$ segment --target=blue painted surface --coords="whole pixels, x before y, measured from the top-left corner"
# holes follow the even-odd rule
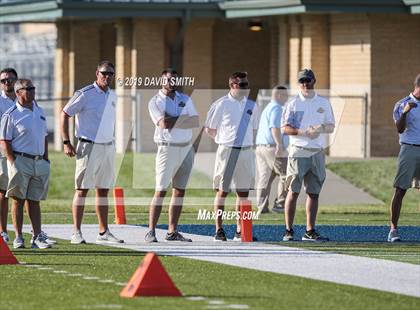
[[[318,225],[316,228],[322,235],[328,237],[330,241],[343,242],[385,242],[389,231],[388,226],[361,226],[339,225]],[[269,241],[281,241],[285,229],[285,225],[254,225],[253,230],[254,236],[260,241],[268,242]],[[179,225],[178,230],[181,232],[201,235],[214,236],[214,225],[190,224],[192,225]],[[402,240],[406,242],[420,242],[420,227],[414,226],[399,226],[399,232]],[[297,224],[294,228],[296,240],[300,240],[305,230],[305,226]],[[224,225],[223,227],[227,235],[228,239],[232,239],[235,231],[236,225]],[[161,229],[167,229],[168,225],[157,225]]]

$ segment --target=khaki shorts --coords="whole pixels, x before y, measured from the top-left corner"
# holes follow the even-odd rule
[[[420,180],[420,147],[402,144],[399,152],[397,168],[397,173],[394,182],[394,186],[405,190],[415,186],[416,184],[415,179]]]
[[[94,144],[92,143],[78,141],[80,142],[77,144],[76,153],[75,188],[78,189],[92,189],[96,188],[103,189],[109,189],[114,187],[115,179],[115,145]]]
[[[156,191],[166,191],[171,183],[173,188],[184,190],[187,187],[188,181],[192,170],[194,158],[194,154],[191,144],[186,146],[158,146],[155,162],[155,171],[156,175],[155,180],[156,183],[155,188]]]
[[[5,191],[7,190],[8,182],[8,176],[7,161],[6,157],[0,156],[0,190]]]
[[[219,145],[218,149],[217,149],[215,165],[213,181],[213,189],[226,192],[230,192],[231,190],[238,191],[248,191],[254,187],[255,177],[255,156],[252,148],[239,150]]]
[[[290,190],[295,193],[299,193],[303,184],[304,184],[306,193],[313,194],[319,194],[321,190],[326,177],[325,164],[325,156],[324,151],[312,152],[309,155],[308,152],[297,147],[292,147],[291,146],[288,161],[286,182],[289,189]]]
[[[50,170],[50,163],[43,159],[36,160],[17,155],[13,164],[7,163],[8,175],[9,181],[7,189],[6,196],[21,199],[36,201],[45,200],[47,196]]]

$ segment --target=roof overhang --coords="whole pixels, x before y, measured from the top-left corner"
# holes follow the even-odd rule
[[[409,6],[411,14],[420,14],[420,0],[403,0],[405,4],[405,5]]]

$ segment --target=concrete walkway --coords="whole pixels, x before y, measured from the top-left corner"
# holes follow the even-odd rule
[[[123,225],[111,225],[111,231],[117,236],[124,239],[126,243],[113,246],[144,252],[155,252],[161,255],[171,255],[252,269],[289,275],[384,291],[416,297],[420,297],[420,265],[409,264],[391,261],[323,252],[263,243],[246,243],[236,242],[216,243],[212,241],[212,237],[198,235],[184,234],[193,239],[193,243],[173,243],[161,242],[154,244],[147,244],[142,241],[147,229],[143,227]],[[71,233],[71,225],[44,225],[43,228],[50,236],[63,239],[69,240]],[[83,225],[83,234],[88,243],[94,243],[97,233],[97,225]],[[157,229],[157,240],[164,240],[166,231]],[[31,227],[25,224],[24,231],[29,232]],[[81,250],[84,246],[74,246]]]
[[[327,176],[320,197],[320,205],[351,205],[372,204],[374,205],[379,204],[383,204],[383,202],[373,197],[367,193],[351,184],[342,178],[328,170],[327,171]],[[201,152],[196,154],[195,158],[194,169],[203,173],[211,178],[213,177],[213,173],[215,158],[215,153],[205,152]],[[278,178],[273,183],[272,189],[270,197],[270,202],[273,202],[275,198],[275,193],[277,188]],[[299,197],[298,204],[300,205],[304,205],[306,199],[303,191]],[[255,193],[253,190],[250,194],[251,198],[255,196]]]

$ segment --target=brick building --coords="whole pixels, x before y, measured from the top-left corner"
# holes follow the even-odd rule
[[[178,0],[78,1],[74,0],[14,1],[0,1],[0,23],[13,22],[54,22],[58,31],[55,59],[55,98],[69,97],[76,89],[92,81],[95,64],[101,59],[110,59],[116,63],[117,77],[158,76],[163,67],[174,66],[185,76],[195,77],[195,89],[223,89],[227,87],[226,77],[234,70],[248,70],[254,90],[271,88],[275,84],[280,83],[296,87],[296,78],[299,68],[310,67],[318,74],[317,88],[329,89],[333,102],[335,96],[341,97],[345,103],[335,141],[329,150],[332,156],[394,156],[398,150],[397,138],[391,116],[394,102],[412,90],[412,80],[420,71],[420,0],[355,1],[303,0]],[[121,101],[118,109],[117,146],[120,151],[130,142],[131,120],[135,119],[135,149],[145,151],[152,151],[154,147],[152,142],[153,128],[148,116],[146,104],[142,104],[133,112],[131,97],[122,95],[133,90],[116,85]],[[203,91],[195,98],[200,114],[203,119],[213,94]],[[204,139],[200,150],[211,150],[213,145]],[[261,26],[260,31],[250,31],[251,24]],[[56,113],[60,112],[62,103],[56,102]],[[62,145],[57,134],[56,147]]]

